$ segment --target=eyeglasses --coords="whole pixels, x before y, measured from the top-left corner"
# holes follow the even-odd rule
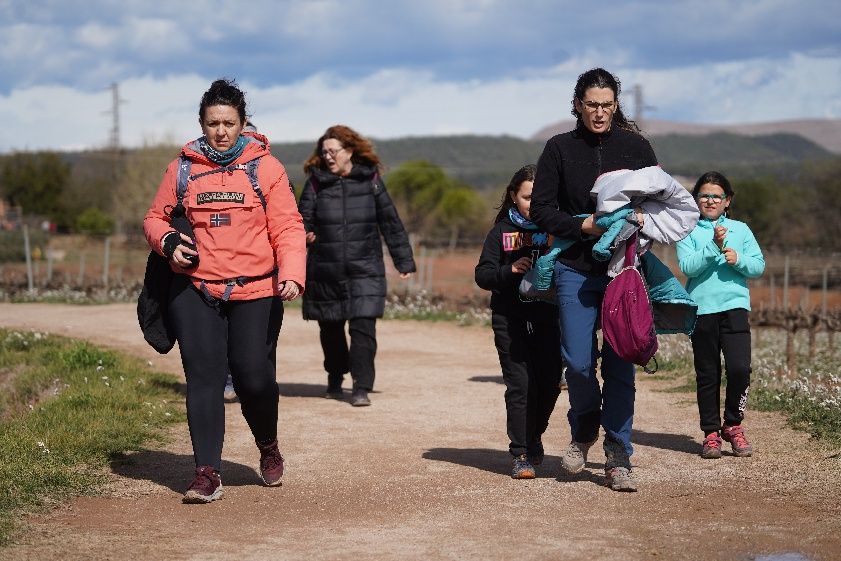
[[[616,106],[616,101],[606,102],[601,103],[594,101],[589,101],[580,100],[581,103],[586,110],[591,113],[596,113],[600,107],[606,113],[613,112]]]
[[[335,158],[337,154],[347,149],[343,147],[337,150],[323,150],[321,151],[321,155],[322,157],[326,157],[328,156],[332,158]]]
[[[716,203],[719,203],[727,197],[724,195],[708,193],[703,193],[696,196],[700,200],[710,200]]]

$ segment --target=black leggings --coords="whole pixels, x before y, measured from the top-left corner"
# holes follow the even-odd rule
[[[546,429],[560,392],[559,384],[562,372],[562,362],[559,344],[560,333],[557,321],[531,323],[521,319],[492,313],[492,326],[504,381],[506,386],[505,399],[507,414],[507,430],[510,441],[509,450],[513,456],[535,452],[537,443]]]
[[[278,402],[279,392],[276,380],[276,347],[283,316],[283,304],[279,297],[224,302],[205,296],[194,288],[185,275],[175,275],[170,294],[169,313],[179,344],[187,385],[187,414],[196,466],[209,465],[221,471],[221,455],[225,429],[224,389],[229,367],[243,414],[257,442],[269,442],[277,438]]]
[[[324,367],[328,374],[335,376],[350,372],[353,380],[353,389],[363,389],[369,391],[373,389],[375,378],[375,357],[377,349],[376,332],[376,318],[353,318],[347,321],[350,338],[349,347],[344,329],[345,321],[331,322],[319,321],[321,343],[325,359]]]
[[[750,383],[751,365],[751,336],[748,311],[744,309],[735,309],[717,313],[699,315],[691,338],[693,350],[697,387],[697,398],[700,420],[700,428],[705,434],[721,430],[720,401],[720,390],[722,379],[721,358],[723,354],[727,380],[724,410],[724,424],[731,426],[741,424],[746,407]]]

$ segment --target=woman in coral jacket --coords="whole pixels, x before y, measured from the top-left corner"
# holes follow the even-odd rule
[[[283,301],[293,300],[304,291],[306,251],[303,224],[283,165],[270,154],[267,138],[255,133],[241,134],[246,122],[245,97],[234,81],[216,80],[203,95],[198,113],[203,135],[183,148],[180,157],[169,165],[144,222],[144,231],[151,248],[168,259],[175,274],[169,293],[169,320],[178,340],[187,383],[187,413],[197,472],[183,499],[187,503],[207,503],[222,497],[221,456],[225,428],[223,392],[228,366],[245,416],[260,452],[260,474],[266,486],[280,486],[284,463],[277,443],[278,391],[275,376],[275,351],[283,317]],[[182,203],[196,239],[176,230],[172,219],[177,216],[179,170],[182,178],[189,177]]]

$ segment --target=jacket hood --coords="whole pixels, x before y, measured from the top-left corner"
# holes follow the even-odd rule
[[[265,136],[256,132],[249,131],[242,134],[248,142],[243,150],[242,154],[232,163],[244,163],[266,155],[270,155],[269,141]],[[180,153],[195,162],[198,162],[213,166],[219,165],[211,161],[211,160],[200,150],[198,138],[184,145]]]
[[[360,164],[353,164],[352,168],[347,178],[359,181],[370,179],[377,171],[375,166]],[[331,185],[339,181],[342,178],[326,169],[311,167],[310,171],[321,185]]]

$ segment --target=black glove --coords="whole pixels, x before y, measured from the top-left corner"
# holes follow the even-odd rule
[[[181,243],[181,239],[179,233],[173,230],[165,234],[162,245],[162,251],[164,255],[168,260],[172,258],[175,248]]]

